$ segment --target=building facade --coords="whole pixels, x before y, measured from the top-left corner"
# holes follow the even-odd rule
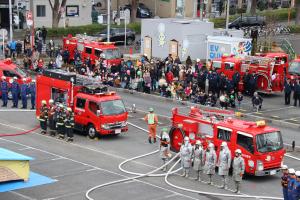
[[[59,27],[70,26],[74,26],[87,25],[92,23],[91,13],[92,11],[92,4],[91,0],[67,0],[67,3],[65,7],[60,10],[63,11],[62,17],[59,22]],[[33,12],[33,16],[35,25],[35,27],[41,27],[43,26],[48,27],[52,27],[52,10],[48,0],[31,0],[30,10]],[[54,5],[54,0],[52,0],[52,1]]]

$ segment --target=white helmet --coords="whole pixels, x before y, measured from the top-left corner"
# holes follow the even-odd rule
[[[54,102],[53,98],[52,100],[51,98],[49,101],[49,104],[53,104]]]
[[[240,149],[236,149],[235,152],[236,153],[241,154],[242,153]]]
[[[189,141],[189,137],[187,136],[185,136],[184,139],[184,141]]]
[[[27,79],[25,78],[22,79],[25,83]]]
[[[46,105],[47,104],[46,100],[43,100],[41,101],[42,105]]]
[[[32,83],[35,83],[37,81],[34,79],[33,78]]]
[[[221,144],[221,147],[227,147],[227,142],[223,141]]]
[[[196,62],[200,62],[200,59],[198,58],[197,57]]]
[[[69,107],[68,106],[67,111],[71,111],[73,110]]]
[[[15,80],[19,79],[15,76],[12,78]]]
[[[196,145],[201,145],[201,141],[200,140],[196,140]]]
[[[208,148],[214,148],[214,144],[213,143],[209,143]]]
[[[295,174],[297,177],[300,177],[300,171],[296,171]]]
[[[281,168],[283,170],[287,170],[288,168],[288,166],[286,165],[282,165]]]
[[[288,171],[289,174],[295,174],[295,169],[291,168],[289,168]]]
[[[61,108],[64,108],[64,105],[63,104],[59,104],[60,109]]]
[[[1,79],[4,80],[7,78],[4,76],[2,76]]]

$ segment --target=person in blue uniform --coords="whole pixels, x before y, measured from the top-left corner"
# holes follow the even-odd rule
[[[294,184],[292,192],[292,199],[290,200],[299,200],[300,198],[300,171],[296,171],[295,174],[296,178]]]
[[[2,76],[1,88],[2,98],[2,103],[3,101],[2,107],[7,107],[8,95],[8,91],[9,87],[7,81],[6,82],[6,77],[4,76]]]
[[[28,85],[26,82],[26,79],[23,79],[23,84],[21,86],[21,95],[22,105],[22,109],[27,109],[27,95],[29,86]]]
[[[18,102],[19,98],[18,100],[20,89],[20,87],[17,81],[17,77],[14,77],[13,80],[13,82],[11,86],[12,97],[13,99],[13,104],[12,108],[18,108]]]
[[[288,200],[288,169],[287,165],[282,165],[281,169],[282,171],[281,182],[283,194],[284,200]]]
[[[36,81],[34,80],[33,79],[29,86],[29,90],[31,101],[31,108],[32,110],[35,109],[35,105],[36,93]]]
[[[295,171],[293,168],[291,168],[289,169],[288,170],[289,175],[288,180],[288,200],[293,200],[292,193],[292,189],[293,191],[294,184],[296,180]]]

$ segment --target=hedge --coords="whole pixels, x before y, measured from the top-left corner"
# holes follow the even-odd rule
[[[290,29],[290,33],[300,33],[300,25],[293,25],[289,26]]]
[[[92,25],[80,26],[74,26],[66,28],[54,28],[48,29],[48,36],[51,37],[58,37],[65,36],[69,34],[75,35],[78,34],[82,34],[86,33],[87,35],[91,35],[99,32],[105,29],[106,27],[106,25],[96,24],[90,24]],[[132,29],[134,31],[138,34],[140,34],[141,30],[141,24],[137,22],[135,23],[130,23],[128,26],[128,28]],[[124,27],[124,25],[119,25],[121,26],[116,25],[112,25],[112,27]]]
[[[267,21],[269,20],[280,21],[287,21],[288,19],[288,9],[274,9],[276,10],[259,11],[258,10],[257,15],[265,16]],[[214,22],[215,29],[216,28],[224,28],[226,24],[226,19],[224,18],[214,18],[209,20],[212,22]],[[297,10],[293,9],[291,11],[291,19],[295,19],[296,15],[296,11]],[[230,17],[229,21],[233,21],[241,15],[237,14],[236,15],[230,16]],[[248,16],[251,14],[243,14],[243,16]]]

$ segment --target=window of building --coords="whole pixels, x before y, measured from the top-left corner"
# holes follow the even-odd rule
[[[36,11],[37,15],[35,16],[40,17],[45,17],[46,15],[46,6],[44,5],[37,5],[36,7]]]
[[[79,98],[78,98],[76,103],[76,107],[79,108],[84,109],[86,101],[85,99]]]
[[[231,137],[231,131],[222,129],[218,129],[218,139],[225,141],[230,141]]]

